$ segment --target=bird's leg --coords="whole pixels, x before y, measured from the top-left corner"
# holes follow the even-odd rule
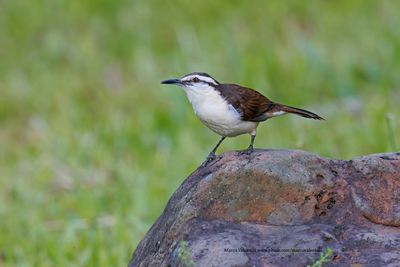
[[[244,149],[243,154],[245,154],[250,155],[254,150],[253,146],[256,135],[256,130],[253,130],[251,133],[251,141],[249,146],[245,151]]]
[[[226,137],[222,137],[213,149],[209,154],[206,159],[202,164],[201,166],[203,167],[207,166],[207,164],[214,160],[216,158],[216,154],[215,153],[217,149]]]

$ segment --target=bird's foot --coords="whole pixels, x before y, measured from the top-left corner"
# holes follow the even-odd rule
[[[248,155],[252,154],[252,153],[254,150],[253,146],[250,145],[247,149],[239,152],[240,155]]]
[[[205,167],[210,163],[216,159],[216,156],[214,152],[210,152],[206,159],[201,165],[201,167]]]

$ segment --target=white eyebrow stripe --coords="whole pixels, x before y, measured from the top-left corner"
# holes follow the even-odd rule
[[[203,81],[207,83],[211,83],[215,85],[219,85],[218,84],[213,78],[209,77],[202,76],[198,75],[192,75],[185,77],[181,80],[184,81],[190,81],[195,78],[197,78],[201,81]]]
[[[202,76],[202,77],[198,79],[203,80],[209,83],[211,83],[215,85],[218,85],[216,81],[213,79],[209,77],[206,77]]]

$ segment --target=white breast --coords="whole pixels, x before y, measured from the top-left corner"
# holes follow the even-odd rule
[[[204,87],[202,88],[184,88],[188,98],[196,114],[203,123],[212,130],[222,136],[227,136],[231,137],[246,133],[249,133],[257,127],[258,123],[254,122],[241,121],[241,114],[220,95],[218,91],[211,87]]]

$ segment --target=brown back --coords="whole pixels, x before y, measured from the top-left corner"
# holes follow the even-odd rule
[[[250,88],[243,87],[235,84],[220,84],[214,88],[220,92],[221,96],[225,98],[241,115],[243,120],[248,121],[263,121],[269,118],[264,114],[274,107],[274,103],[260,93]]]

